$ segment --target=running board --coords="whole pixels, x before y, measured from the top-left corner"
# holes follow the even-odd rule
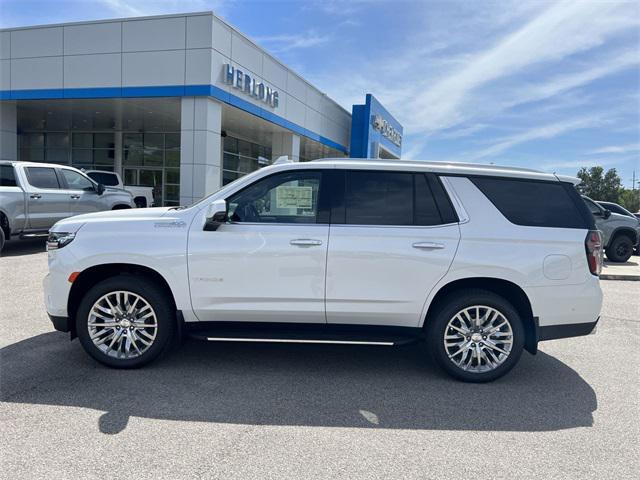
[[[216,342],[273,343],[298,344],[326,344],[349,345],[395,346],[414,342],[422,338],[422,330],[418,328],[401,328],[348,325],[304,324],[268,323],[217,322],[189,322],[185,324],[186,334],[195,339]]]
[[[28,239],[41,238],[45,238],[49,236],[48,232],[45,232],[41,233],[36,233],[22,234],[18,237],[21,239]]]
[[[206,337],[206,341],[219,342],[238,342],[261,343],[284,343],[307,344],[332,344],[355,345],[366,345],[389,346],[397,345],[397,343],[390,341],[377,341],[355,340],[342,340],[304,339],[271,338],[254,338],[220,337]]]

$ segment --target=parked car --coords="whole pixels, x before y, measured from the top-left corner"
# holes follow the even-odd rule
[[[268,166],[239,179],[188,208],[162,208],[82,215],[56,223],[48,239],[49,273],[44,282],[46,308],[55,328],[77,337],[90,356],[110,367],[137,368],[159,357],[180,334],[211,341],[284,342],[391,345],[424,339],[439,365],[455,378],[478,383],[501,377],[515,365],[524,349],[536,354],[538,341],[590,334],[598,321],[602,299],[599,278],[603,246],[593,218],[573,186],[579,180],[534,171],[494,166],[372,160],[336,159]]]
[[[131,193],[136,207],[141,208],[151,207],[155,206],[154,204],[153,187],[126,185],[124,185],[120,175],[116,172],[96,170],[88,170],[84,172],[92,179],[97,182],[107,186],[123,189]]]
[[[640,221],[633,217],[629,217],[625,215],[621,215],[603,207],[593,200],[586,196],[582,196],[585,203],[595,218],[595,222],[598,229],[602,232],[603,238],[603,243],[607,258],[613,262],[626,262],[638,247],[640,239]]]
[[[107,188],[91,179],[75,168],[54,164],[23,162],[0,161],[0,251],[4,245],[5,241],[15,237],[25,238],[47,234],[49,229],[59,220],[75,215],[106,210],[131,208],[133,204],[131,194],[119,189]]]
[[[596,201],[596,203],[605,209],[609,210],[613,213],[626,216],[633,218],[637,218],[634,214],[630,212],[620,205],[612,202],[600,201]]]

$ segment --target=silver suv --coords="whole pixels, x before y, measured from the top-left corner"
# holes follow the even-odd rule
[[[608,259],[613,262],[627,262],[633,253],[634,249],[638,247],[640,236],[640,220],[632,217],[616,213],[603,207],[588,197],[581,196],[595,218],[596,227],[602,232],[604,249]]]

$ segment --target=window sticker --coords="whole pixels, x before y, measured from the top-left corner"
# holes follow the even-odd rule
[[[312,208],[313,187],[309,186],[280,186],[276,188],[276,208],[287,208],[310,209]]]

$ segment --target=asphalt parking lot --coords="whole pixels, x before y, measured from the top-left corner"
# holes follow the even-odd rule
[[[255,478],[537,478],[638,478],[640,425],[640,281],[602,281],[606,301],[597,335],[543,343],[537,357],[524,353],[520,363],[507,377],[486,385],[459,384],[442,374],[426,358],[420,345],[398,348],[376,347],[187,343],[164,360],[140,371],[116,371],[100,366],[83,353],[77,341],[69,342],[67,335],[53,331],[43,307],[41,281],[46,271],[46,257],[41,241],[9,244],[0,261],[0,424],[0,476],[7,479],[30,478]]]

